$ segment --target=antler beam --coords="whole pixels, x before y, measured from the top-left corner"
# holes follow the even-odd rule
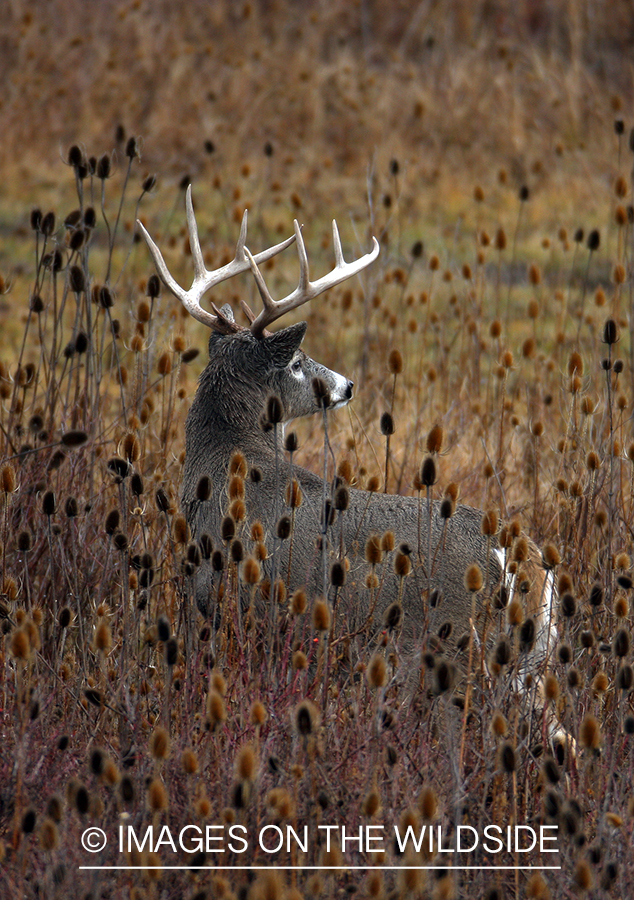
[[[137,221],[155,263],[158,273],[166,287],[179,299],[194,318],[210,327],[214,327],[219,318],[202,309],[200,302],[203,295],[214,286],[252,267],[254,259],[256,265],[266,261],[286,248],[296,239],[295,235],[253,257],[245,247],[247,228],[247,211],[245,210],[234,258],[229,264],[212,271],[207,270],[204,263],[192,201],[191,184],[186,191],[186,209],[190,246],[194,263],[195,276],[191,288],[186,291],[178,284],[169,271],[161,252],[141,222]]]
[[[328,274],[313,282],[309,280],[308,260],[305,246],[298,221],[294,220],[295,237],[297,244],[300,270],[298,287],[284,299],[274,301],[270,294],[258,266],[258,258],[253,256],[245,246],[244,251],[250,263],[263,303],[263,309],[250,326],[255,336],[261,335],[264,329],[287,312],[300,306],[332,287],[357,274],[371,264],[378,257],[380,247],[377,239],[373,237],[373,246],[371,251],[360,258],[350,263],[345,263],[336,221],[332,222],[335,266]]]

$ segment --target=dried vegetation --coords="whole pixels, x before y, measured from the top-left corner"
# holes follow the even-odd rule
[[[14,3],[1,24],[3,92],[0,399],[0,885],[7,896],[297,898],[318,896],[544,898],[629,896],[634,888],[633,851],[632,563],[634,526],[632,150],[631,15],[630,4],[471,4],[390,4],[303,4],[290,14],[281,4],[167,3],[46,3],[34,15]],[[307,308],[309,352],[356,381],[357,400],[327,424],[342,482],[445,500],[447,516],[458,499],[484,509],[483,534],[502,532],[519,570],[525,553],[517,522],[539,542],[558,586],[558,637],[542,674],[545,699],[577,746],[549,747],[545,723],[525,716],[514,684],[530,634],[520,596],[490,619],[498,641],[491,657],[469,638],[463,645],[469,689],[454,695],[452,661],[441,656],[444,633],[416,665],[414,691],[399,678],[398,609],[376,641],[350,640],[342,610],[351,594],[344,557],[330,559],[325,596],[313,597],[261,583],[260,563],[269,550],[264,528],[241,528],[240,482],[247,470],[237,458],[228,492],[234,515],[220,544],[193,543],[178,507],[185,416],[204,357],[204,334],[160,288],[132,224],[139,213],[167,249],[168,263],[184,284],[189,272],[181,190],[193,179],[202,241],[210,265],[230,257],[243,208],[251,208],[250,242],[258,250],[290,232],[292,215],[302,218],[312,261],[330,245],[328,217],[338,215],[344,245],[363,249],[374,232],[383,248],[373,272]],[[79,865],[120,863],[117,828],[245,825],[253,837],[264,824],[311,829],[309,853],[276,853],[279,865],[371,865],[368,870],[79,872]],[[457,871],[445,860],[387,846],[384,857],[325,847],[317,841],[317,825],[441,825],[449,840],[456,826],[559,825],[558,871]],[[368,582],[354,589],[377,592],[386,566],[408,579],[417,564],[387,528],[367,549]],[[216,635],[191,603],[192,579],[202,557],[213,555],[223,625]],[[299,425],[298,463],[322,471],[322,437],[314,423]],[[132,866],[191,865],[193,856],[165,847],[124,857]],[[263,865],[271,859],[252,842],[245,855],[194,854],[194,865]],[[293,253],[266,264],[267,282],[281,290],[295,278]],[[81,848],[80,836],[89,825],[105,829],[111,846],[93,857]],[[239,600],[267,595],[268,622],[241,616]],[[217,304],[253,295],[247,277],[217,290]],[[516,853],[492,859],[481,852],[461,864],[525,864]],[[487,608],[487,586],[476,571],[466,573],[468,587]],[[293,491],[276,539],[293,540]],[[60,145],[64,162],[45,162]],[[528,864],[552,864],[533,852]],[[345,516],[345,493],[333,505]]]

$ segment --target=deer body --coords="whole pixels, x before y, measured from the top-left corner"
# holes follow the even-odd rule
[[[300,349],[307,325],[301,322],[271,334],[264,329],[280,316],[369,265],[379,252],[376,240],[372,252],[350,264],[345,262],[334,222],[335,269],[314,283],[309,280],[306,253],[298,224],[294,225],[300,265],[299,287],[283,300],[273,301],[256,264],[285,248],[293,238],[253,258],[246,247],[246,213],[234,261],[216,272],[205,270],[189,190],[186,211],[196,278],[187,292],[173,280],[156,245],[142,229],[162,279],[197,319],[210,326],[209,359],[187,419],[182,504],[194,538],[209,534],[216,546],[223,546],[222,522],[230,506],[230,461],[237,450],[245,457],[248,471],[239,489],[247,514],[238,520],[237,535],[251,552],[251,523],[260,522],[265,532],[264,578],[284,580],[288,591],[304,587],[310,600],[328,594],[346,633],[370,636],[382,631],[386,609],[400,611],[394,637],[404,652],[429,646],[455,657],[457,646],[479,646],[505,626],[503,607],[516,589],[517,571],[521,566],[524,615],[534,621],[535,640],[530,642],[531,663],[542,660],[554,650],[553,579],[541,566],[537,548],[529,542],[519,563],[498,546],[496,537],[482,535],[482,511],[458,505],[450,516],[441,517],[440,503],[350,489],[346,507],[325,527],[324,499],[333,500],[332,484],[291,462],[283,446],[283,422],[343,406],[352,396],[352,382],[311,359]],[[200,307],[200,298],[214,283],[251,268],[265,307],[256,318],[247,308],[252,327],[237,326],[229,306],[210,314]],[[405,569],[395,570],[393,554],[374,565],[364,558],[368,539],[392,530],[396,546],[407,559]],[[196,603],[204,615],[213,617],[218,588],[209,561],[205,561],[195,580]],[[287,488],[293,478],[300,484],[303,503],[292,512],[292,535],[283,541],[276,533],[280,516],[288,513]],[[279,398],[281,412],[276,427],[261,428],[262,413],[271,396]],[[340,559],[348,566],[343,585],[329,585],[328,575],[332,561]],[[475,562],[483,575],[481,589],[465,586],[465,572]],[[197,499],[201,476],[210,476],[214,488],[210,498]],[[314,379],[319,379],[326,392],[317,397]]]
[[[186,428],[186,457],[181,501],[195,539],[208,532],[216,543],[221,542],[221,523],[229,508],[229,463],[236,450],[243,454],[249,469],[256,468],[259,478],[255,484],[247,474],[244,485],[247,520],[240,530],[248,549],[251,522],[262,522],[270,555],[264,575],[270,579],[273,573],[284,580],[288,590],[306,589],[310,598],[333,592],[324,578],[319,543],[322,529],[324,496],[331,500],[332,487],[311,471],[289,462],[283,443],[283,428],[263,430],[259,422],[269,396],[280,397],[286,420],[321,412],[311,381],[319,376],[329,388],[331,408],[342,405],[352,397],[352,383],[306,356],[299,348],[307,326],[302,322],[259,340],[247,330],[227,335],[212,333],[209,343],[209,361],[189,413]],[[350,567],[337,604],[351,631],[361,627],[371,613],[371,595],[365,584],[370,568],[363,555],[368,538],[392,530],[397,548],[403,543],[410,547],[411,573],[400,581],[388,558],[378,572],[382,581],[372,613],[374,630],[382,627],[384,610],[398,601],[403,605],[402,641],[405,647],[421,643],[426,634],[436,635],[450,621],[452,628],[444,643],[453,650],[456,640],[467,631],[473,611],[471,597],[464,583],[465,570],[475,562],[483,571],[489,598],[505,583],[503,556],[495,540],[482,537],[482,511],[459,504],[450,519],[441,519],[439,501],[428,509],[426,500],[350,489],[347,510],[336,513],[327,533],[329,564],[341,554]],[[291,512],[287,504],[287,487],[293,478],[301,487],[303,503],[295,512],[292,554],[289,561],[291,541],[275,541],[277,519]],[[210,563],[206,563],[196,579],[196,602],[202,614],[213,617],[215,590]],[[533,566],[538,583],[533,588],[536,615],[549,598],[539,596],[544,586],[544,571]],[[210,475],[214,488],[210,500],[199,502],[196,489],[202,475]],[[441,601],[431,609],[427,598],[433,590]],[[221,312],[232,319],[227,306]]]

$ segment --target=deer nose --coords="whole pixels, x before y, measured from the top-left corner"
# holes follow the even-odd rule
[[[351,399],[353,392],[354,382],[353,382],[349,380],[347,383],[346,387],[345,396],[346,400],[347,400]]]

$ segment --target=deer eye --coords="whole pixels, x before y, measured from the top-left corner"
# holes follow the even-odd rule
[[[302,367],[302,363],[301,359],[298,359],[292,363],[291,368],[293,372],[297,373],[301,371]]]

